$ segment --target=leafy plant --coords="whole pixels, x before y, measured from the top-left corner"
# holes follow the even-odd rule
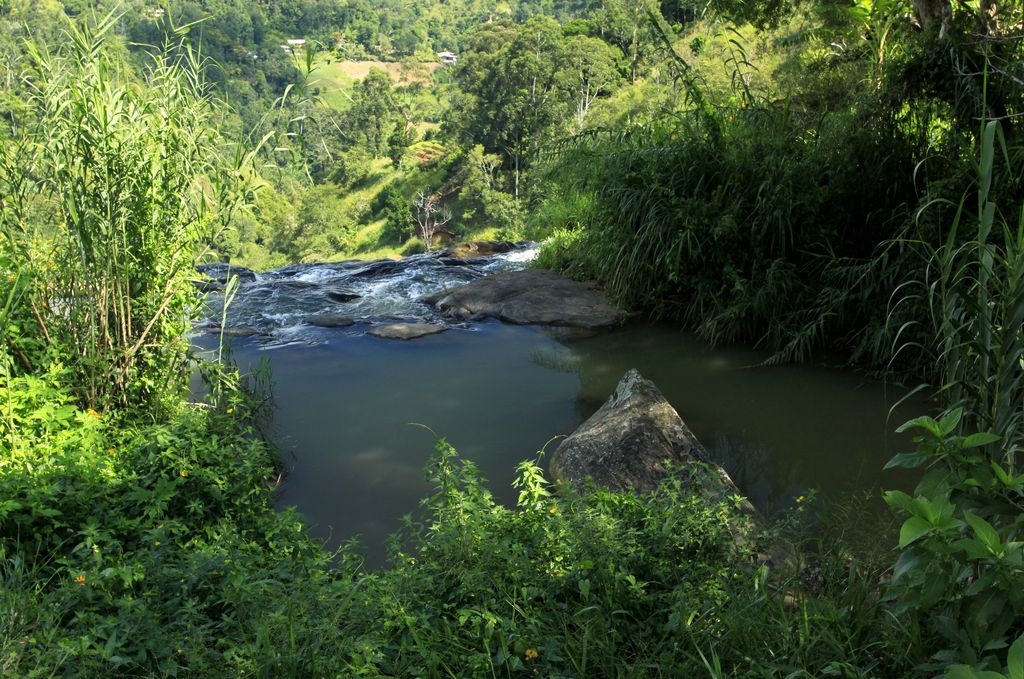
[[[983,130],[979,152],[977,227],[966,241],[960,243],[964,201],[942,247],[928,251],[929,263],[921,297],[906,293],[903,303],[926,299],[937,343],[936,363],[943,382],[936,394],[950,405],[942,418],[921,417],[900,428],[919,430],[917,451],[896,456],[889,465],[927,469],[913,496],[894,491],[886,493],[886,501],[907,516],[900,533],[901,554],[893,573],[891,592],[903,610],[916,616],[928,630],[931,668],[952,668],[948,676],[979,676],[1004,669],[1004,649],[1010,647],[1008,675],[1019,676],[1024,646],[1024,594],[1019,585],[1024,572],[1024,478],[1021,467],[1024,401],[1024,212],[1016,226],[998,222],[998,212],[991,191],[999,123],[989,121]]]
[[[92,28],[68,25],[63,41],[53,53],[40,45],[29,45],[32,70],[26,75],[31,117],[24,121],[18,155],[0,155],[3,194],[10,196],[2,213],[5,233],[16,233],[24,254],[33,256],[32,269],[41,288],[33,291],[36,329],[56,350],[74,358],[82,402],[99,409],[132,405],[159,410],[180,386],[188,345],[184,334],[199,307],[189,281],[201,236],[230,221],[232,212],[252,191],[242,174],[252,155],[240,152],[223,160],[196,58],[182,41],[153,56],[142,88],[132,81],[126,64],[104,48],[104,37],[117,22],[111,15]],[[31,247],[33,238],[49,245]]]

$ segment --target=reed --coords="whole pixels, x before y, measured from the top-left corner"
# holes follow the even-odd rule
[[[40,291],[35,297],[37,332],[75,367],[82,402],[97,409],[134,406],[154,407],[186,385],[187,330],[201,306],[190,280],[203,239],[231,219],[231,214],[247,197],[243,170],[250,154],[226,152],[211,119],[213,104],[204,85],[199,57],[184,43],[185,28],[175,33],[177,41],[151,53],[148,65],[137,75],[106,38],[118,18],[112,14],[91,27],[67,26],[62,43],[53,50],[39,44],[27,45],[30,66],[24,78],[31,113],[16,151],[0,157],[0,188],[5,196],[4,229],[19,241]]]

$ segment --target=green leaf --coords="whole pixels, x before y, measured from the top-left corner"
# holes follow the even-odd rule
[[[907,574],[916,571],[921,563],[923,558],[922,554],[915,550],[913,551],[907,551],[901,554],[894,567],[892,579],[894,583]]]
[[[914,516],[905,521],[900,531],[899,547],[903,548],[917,540],[928,533],[932,530],[932,525],[927,521],[919,517]]]
[[[884,467],[885,470],[898,467],[912,469],[916,468],[928,460],[929,455],[920,453],[903,453],[895,455]]]
[[[963,412],[963,408],[956,408],[947,414],[939,421],[938,425],[942,436],[946,436],[953,432],[959,424],[962,418]]]
[[[997,532],[994,527],[985,520],[967,511],[964,516],[966,521],[974,530],[977,536],[985,545],[989,549],[994,552],[998,550],[1001,546],[1001,541]]]
[[[1010,647],[1008,654],[1008,675],[1010,679],[1024,679],[1024,635],[1021,635]]]
[[[899,509],[909,514],[914,515],[918,513],[919,509],[914,498],[901,491],[888,491],[883,494],[884,501],[891,507],[895,509]]]
[[[951,669],[944,675],[944,679],[1005,679],[1005,677],[999,673],[985,670],[976,670],[967,666],[958,666]]]
[[[941,430],[939,424],[934,418],[927,416],[921,416],[904,423],[896,429],[896,433],[902,433],[910,429],[917,428],[923,428],[937,437],[941,436]]]
[[[1000,440],[1003,438],[992,433],[983,432],[973,434],[967,437],[960,446],[965,449],[984,446],[985,446]]]

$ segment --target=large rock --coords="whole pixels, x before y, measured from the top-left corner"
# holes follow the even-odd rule
[[[441,333],[448,329],[445,326],[427,323],[394,323],[373,327],[368,333],[379,338],[402,340],[410,340],[429,335]]]
[[[630,370],[623,378],[608,401],[557,448],[550,461],[551,478],[564,483],[581,484],[589,478],[597,485],[616,490],[633,490],[640,493],[650,493],[675,471],[691,488],[707,493],[710,501],[741,494],[728,474],[711,460],[703,447],[653,383],[643,378],[637,370]],[[744,500],[744,511],[753,515],[756,511]],[[665,467],[667,460],[675,470]]]
[[[449,247],[445,252],[445,256],[454,259],[463,260],[496,255],[506,253],[516,248],[515,244],[507,241],[475,240],[456,244]]]
[[[446,314],[461,320],[491,317],[511,323],[555,325],[588,328],[597,328],[618,325],[626,319],[625,313],[611,304],[594,284],[572,281],[553,271],[540,269],[501,273],[479,279],[446,294],[436,301],[437,307]]]

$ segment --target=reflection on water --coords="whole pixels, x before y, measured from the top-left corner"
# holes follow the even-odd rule
[[[804,367],[753,368],[764,356],[748,350],[712,349],[670,328],[640,324],[586,339],[557,340],[539,329],[488,322],[404,343],[338,331],[323,331],[323,343],[287,346],[268,351],[252,338],[233,338],[234,355],[243,368],[268,355],[272,366],[277,407],[273,428],[292,468],[278,499],[282,506],[295,505],[327,544],[334,545],[359,534],[372,564],[382,563],[384,540],[429,490],[421,472],[433,449],[431,434],[409,423],[422,423],[446,438],[464,455],[477,463],[499,499],[511,503],[513,467],[556,436],[567,435],[604,403],[625,371],[634,367],[655,381],[709,451],[760,508],[770,511],[790,505],[795,497],[814,487],[827,497],[867,488],[907,486],[908,478],[880,471],[886,460],[907,442],[891,433],[897,424],[917,413],[905,409],[887,422],[887,409],[900,393],[852,374]]]

